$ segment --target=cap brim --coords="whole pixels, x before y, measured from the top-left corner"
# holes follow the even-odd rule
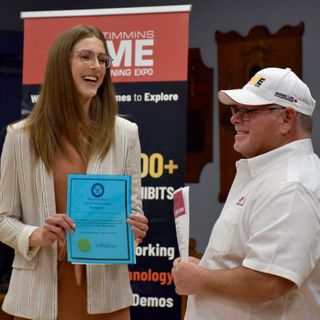
[[[232,90],[220,90],[218,93],[218,98],[221,103],[227,105],[233,105],[237,104],[246,105],[266,105],[274,103],[272,101],[268,101],[258,96],[252,92],[248,90],[242,89],[234,89]]]

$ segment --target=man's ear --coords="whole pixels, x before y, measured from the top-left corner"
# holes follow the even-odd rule
[[[283,110],[282,124],[281,131],[282,134],[287,134],[295,125],[297,120],[298,114],[297,116],[297,111],[291,107],[288,107]]]

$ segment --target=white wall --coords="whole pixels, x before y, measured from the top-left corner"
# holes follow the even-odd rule
[[[190,19],[190,42],[189,47],[200,47],[203,60],[206,65],[214,69],[214,106],[213,119],[214,123],[213,156],[213,162],[206,165],[201,175],[200,183],[190,184],[191,188],[191,225],[190,236],[196,239],[198,251],[203,251],[210,235],[211,229],[221,210],[222,204],[218,202],[219,186],[219,157],[218,112],[216,96],[217,88],[217,63],[215,36],[216,31],[224,32],[235,31],[244,36],[254,27],[260,25],[266,26],[271,33],[275,33],[282,27],[286,25],[294,26],[304,21],[305,29],[303,37],[303,80],[308,84],[315,99],[320,102],[320,93],[318,89],[318,78],[320,67],[318,60],[320,56],[320,21],[319,17],[320,7],[319,0],[300,1],[296,0],[270,0],[266,1],[240,0],[196,0],[192,1],[148,0],[135,1],[131,0],[88,1],[80,0],[75,1],[69,0],[60,1],[56,0],[39,1],[17,0],[11,0],[9,7],[6,1],[2,1],[0,5],[1,13],[0,30],[22,30],[22,22],[19,17],[21,11],[72,9],[99,8],[137,6],[145,6],[175,4],[193,4]],[[313,138],[315,150],[319,155],[320,149],[320,128],[319,124],[320,110],[316,109],[314,116],[314,127]]]

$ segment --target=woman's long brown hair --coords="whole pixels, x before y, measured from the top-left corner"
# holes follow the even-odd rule
[[[78,25],[64,31],[55,39],[49,53],[44,82],[41,89],[38,100],[31,113],[26,120],[26,127],[29,131],[36,158],[43,161],[48,172],[52,169],[55,155],[58,150],[68,157],[68,153],[64,147],[65,140],[72,145],[85,163],[93,153],[103,157],[108,151],[114,139],[115,118],[118,111],[113,85],[111,81],[110,69],[107,69],[105,77],[95,96],[92,100],[89,109],[89,119],[82,107],[80,107],[71,72],[70,53],[76,43],[85,38],[96,37],[102,41],[107,54],[106,41],[101,31],[95,27],[91,26]]]

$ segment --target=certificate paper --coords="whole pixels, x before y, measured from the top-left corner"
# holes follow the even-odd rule
[[[178,189],[174,191],[173,195],[174,203],[174,214],[177,240],[180,256],[182,260],[187,260],[189,255],[189,187],[184,187]]]
[[[73,235],[67,232],[67,245],[68,261],[73,263],[90,264],[130,264],[135,263],[134,239],[132,230],[130,226],[126,221],[131,212],[131,176],[73,174],[69,174],[68,179],[67,213],[74,221],[76,225]]]

